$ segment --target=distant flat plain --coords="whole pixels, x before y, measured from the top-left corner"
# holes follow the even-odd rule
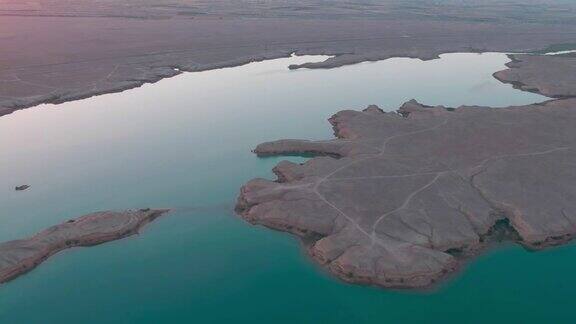
[[[0,39],[2,43],[0,54],[0,115],[42,103],[57,103],[135,87],[186,71],[196,71],[238,65],[257,60],[287,56],[291,53],[337,55],[325,63],[305,65],[310,68],[325,68],[370,60],[379,60],[397,56],[430,59],[447,52],[479,52],[483,51],[526,52],[545,49],[570,47],[576,37],[576,4],[569,1],[534,0],[530,1],[443,1],[440,5],[434,1],[281,1],[195,1],[179,0],[168,3],[160,0],[129,1],[45,0],[29,1],[1,0],[0,5]]]

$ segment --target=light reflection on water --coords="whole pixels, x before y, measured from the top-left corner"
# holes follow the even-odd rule
[[[522,263],[533,265],[526,253],[512,248],[484,258],[446,289],[431,295],[410,294],[344,285],[324,275],[302,255],[297,242],[287,235],[253,227],[230,214],[239,186],[253,177],[271,177],[271,168],[283,158],[258,159],[249,152],[259,142],[281,138],[323,139],[332,137],[327,117],[343,108],[359,109],[374,103],[389,111],[413,97],[426,104],[507,106],[539,102],[547,98],[514,90],[492,78],[491,73],[504,68],[505,54],[448,54],[437,60],[394,59],[327,70],[287,70],[287,65],[326,59],[322,56],[293,57],[198,73],[188,73],[141,88],[54,106],[48,104],[0,118],[0,236],[0,241],[22,237],[69,218],[97,210],[145,207],[171,207],[177,210],[149,227],[141,236],[87,249],[66,251],[25,276],[0,288],[0,319],[7,322],[33,323],[62,322],[135,322],[185,321],[209,322],[240,321],[331,322],[440,319],[457,311],[488,319],[475,302],[505,314],[500,304],[512,296],[506,291],[497,296],[489,285],[500,284],[518,293],[523,287],[511,277]],[[13,186],[25,183],[33,185],[27,192],[14,192]],[[503,263],[509,267],[491,274],[492,265]],[[555,253],[573,253],[568,248]],[[531,306],[530,300],[522,300],[524,306]]]

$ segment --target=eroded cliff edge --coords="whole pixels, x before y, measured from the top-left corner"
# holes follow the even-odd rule
[[[0,243],[0,284],[9,281],[33,269],[51,256],[65,249],[80,246],[91,246],[119,239],[136,234],[145,225],[167,212],[167,209],[142,209],[117,212],[111,211],[99,212],[86,215],[46,229],[29,238]]]
[[[337,276],[346,281],[390,287],[416,288],[429,286],[458,268],[462,262],[487,246],[494,239],[515,241],[533,250],[568,242],[576,232],[576,174],[572,171],[576,160],[576,99],[562,99],[531,105],[505,108],[473,107],[446,108],[425,106],[415,101],[406,102],[397,112],[385,113],[374,105],[362,111],[344,110],[330,118],[337,139],[325,141],[283,140],[260,144],[254,151],[260,155],[278,155],[292,153],[309,153],[319,155],[302,164],[283,161],[274,168],[278,180],[254,179],[242,187],[237,206],[238,213],[248,221],[308,238],[310,255]],[[558,75],[553,79],[541,79],[539,87],[557,91],[564,84],[555,82],[572,76]],[[565,73],[571,73],[570,64],[563,64]],[[558,59],[550,57],[542,59],[539,64]],[[525,75],[521,72],[507,75]]]

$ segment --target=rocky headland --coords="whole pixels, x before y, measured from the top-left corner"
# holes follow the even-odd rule
[[[51,256],[65,249],[81,246],[92,246],[119,239],[136,234],[145,225],[169,211],[165,209],[141,209],[117,212],[111,211],[98,212],[86,215],[80,217],[46,229],[29,238],[16,240],[0,243],[0,284],[9,281],[33,269]]]
[[[465,106],[454,108],[425,106],[413,100],[406,103],[395,112],[384,112],[375,105],[362,111],[348,110],[340,111],[329,119],[337,139],[323,141],[283,140],[259,144],[254,151],[259,155],[312,154],[317,156],[300,165],[283,160],[274,169],[277,180],[254,179],[242,187],[236,209],[243,218],[253,223],[296,234],[304,239],[310,255],[332,273],[345,281],[389,287],[414,288],[428,287],[459,268],[466,261],[497,241],[508,240],[535,250],[565,243],[576,235],[576,174],[572,171],[576,161],[576,99],[572,99],[575,82],[565,82],[573,79],[576,65],[572,57],[515,55],[509,70],[495,74],[499,79],[524,89],[564,98],[533,105],[499,108]]]

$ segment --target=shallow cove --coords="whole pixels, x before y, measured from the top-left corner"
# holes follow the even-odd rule
[[[70,218],[98,210],[140,207],[171,207],[177,210],[148,227],[142,236],[91,248],[71,250],[56,256],[32,272],[0,288],[0,323],[100,322],[272,322],[339,323],[451,321],[484,322],[496,319],[523,323],[548,319],[553,306],[555,322],[572,320],[571,298],[576,282],[570,274],[576,269],[573,246],[533,254],[516,247],[504,248],[482,257],[439,291],[427,294],[384,290],[343,284],[323,273],[303,255],[298,242],[287,235],[252,226],[233,216],[231,210],[240,185],[255,176],[272,177],[270,170],[281,158],[259,159],[249,152],[259,142],[281,138],[331,138],[331,130],[326,119],[341,108],[359,109],[373,103],[392,110],[413,97],[426,104],[460,105],[467,104],[500,106],[525,104],[547,100],[539,95],[521,92],[492,78],[491,73],[504,68],[505,54],[486,54],[450,54],[433,61],[394,59],[327,70],[287,71],[288,64],[322,60],[326,57],[295,57],[255,63],[235,68],[185,74],[131,91],[53,106],[41,106],[0,118],[0,207],[0,240],[16,239]],[[26,183],[33,185],[28,191],[15,192],[12,187]]]

